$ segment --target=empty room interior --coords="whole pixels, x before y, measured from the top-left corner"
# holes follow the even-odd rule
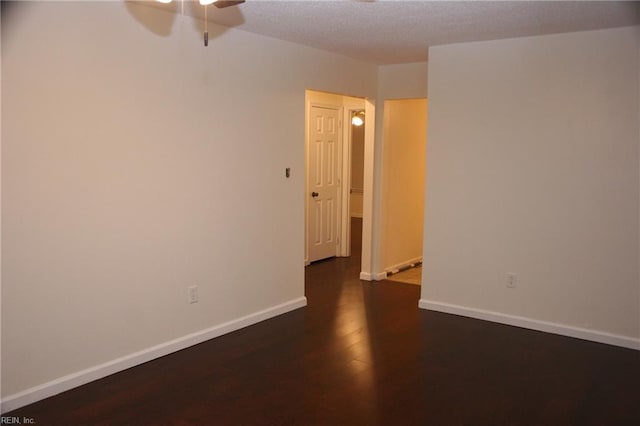
[[[3,424],[349,425],[502,424],[640,424],[640,54],[640,1],[506,1],[171,1],[1,2],[1,171],[0,404]]]

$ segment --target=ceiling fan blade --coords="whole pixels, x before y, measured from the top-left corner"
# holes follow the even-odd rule
[[[225,8],[231,6],[237,5],[245,2],[245,0],[219,0],[214,3],[214,5],[218,8]]]

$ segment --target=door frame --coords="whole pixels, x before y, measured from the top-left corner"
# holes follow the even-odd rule
[[[305,92],[305,121],[304,125],[305,141],[304,205],[305,212],[304,229],[304,265],[309,265],[308,240],[308,222],[309,200],[307,195],[308,181],[309,121],[310,103],[315,102],[333,105],[337,102],[341,105],[347,99],[354,99],[358,102],[357,109],[365,109],[366,123],[364,139],[364,178],[362,208],[362,259],[360,267],[360,280],[371,281],[385,278],[374,272],[374,266],[377,256],[374,235],[376,221],[376,207],[374,203],[374,192],[379,193],[379,188],[375,187],[376,142],[375,137],[377,130],[375,99],[363,97],[355,97],[308,89]],[[341,205],[349,211],[350,204],[349,190],[351,183],[351,136],[346,143],[342,142],[343,150],[348,150],[347,166],[342,169],[343,183],[342,192],[344,199]],[[342,214],[339,233],[344,231],[344,237],[341,233],[340,244],[336,256],[349,251],[350,243],[351,221],[349,215]],[[353,104],[349,103],[349,108],[343,108],[347,110],[351,108]],[[347,126],[343,125],[343,131]],[[342,162],[346,161],[343,157]]]
[[[351,117],[355,111],[365,111],[365,99],[360,99],[349,97],[345,97],[343,101],[344,110],[343,113],[343,150],[342,159],[343,163],[342,176],[342,180],[343,184],[342,188],[342,221],[341,236],[339,248],[339,256],[343,257],[347,257],[351,255],[351,191],[352,153],[353,147]]]
[[[341,132],[338,165],[340,169],[340,196],[338,202],[338,229],[339,241],[336,256],[350,256],[350,233],[351,229],[350,212],[351,158],[351,134],[350,113],[354,110],[365,110],[365,114],[370,113],[372,119],[366,122],[373,128],[365,128],[365,151],[368,144],[373,148],[374,125],[372,103],[365,98],[361,98],[307,89],[305,93],[305,164],[304,183],[305,199],[304,266],[309,265],[309,199],[308,195],[309,169],[308,165],[309,155],[309,130],[311,106],[315,106],[327,108],[340,108],[340,124]],[[371,227],[368,231],[363,228],[363,257],[362,270],[366,271],[365,266],[371,268]],[[366,172],[367,167],[365,163],[365,193],[369,192],[369,199],[371,199],[373,190],[372,177],[367,184]],[[363,225],[365,221],[365,209],[363,205]],[[373,225],[369,217],[369,226]],[[373,214],[370,209],[368,215]],[[371,138],[369,142],[367,142],[367,138]]]
[[[374,193],[379,195],[380,191],[376,188],[375,173],[379,166],[376,161],[376,144],[375,137],[378,131],[378,120],[376,106],[376,100],[372,98],[364,98],[364,105],[366,120],[365,134],[364,159],[363,200],[362,245],[362,253],[360,279],[370,281],[377,279],[377,275],[374,271],[374,262],[378,248],[376,242],[374,232],[378,232],[380,228],[375,226],[374,215],[375,208],[374,203]]]

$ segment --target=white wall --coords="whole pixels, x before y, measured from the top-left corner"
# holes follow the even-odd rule
[[[2,26],[2,212],[2,396],[14,406],[44,394],[33,387],[62,383],[73,374],[105,365],[120,358],[214,327],[240,325],[304,304],[304,101],[306,88],[375,97],[377,67],[324,52],[239,31],[210,27],[212,37],[206,49],[195,21],[148,7],[122,3],[53,3],[16,4]],[[200,303],[187,304],[187,286],[199,285]],[[285,167],[291,167],[293,177],[285,179]]]
[[[383,204],[382,249],[384,270],[392,271],[422,260],[425,174],[427,137],[427,99],[402,99],[385,101],[383,184]]]
[[[378,92],[379,96],[382,100],[389,99],[400,99],[423,98],[428,97],[428,62],[419,62],[415,63],[387,65],[379,66],[379,83]]]
[[[373,195],[373,217],[372,226],[374,231],[372,237],[372,274],[370,274],[373,279],[382,279],[386,277],[383,240],[384,226],[383,212],[385,200],[382,193],[383,189],[384,139],[384,121],[385,111],[383,107],[385,100],[394,99],[426,98],[428,94],[427,76],[428,66],[427,62],[379,66],[379,79],[377,91],[377,100],[375,132],[375,146],[374,159],[376,166],[374,170]],[[367,224],[366,218],[363,224],[363,229],[366,233]]]
[[[2,330],[2,314],[1,316],[2,308],[2,258],[0,255],[0,334]],[[0,130],[0,189],[2,186],[2,133]],[[0,53],[0,100],[2,99],[2,60],[2,56]],[[2,219],[2,198],[0,195],[0,242],[2,239],[2,225],[1,227]],[[2,4],[0,4],[0,47],[2,44]],[[2,344],[1,333],[0,336],[0,376],[2,375],[1,365],[2,367]],[[0,129],[2,129],[2,102],[0,101]],[[2,394],[2,380],[0,379],[0,398]],[[0,247],[0,254],[1,252],[1,245]],[[1,189],[0,194],[1,196]]]
[[[640,327],[639,258],[639,57],[640,29],[636,27],[435,47],[430,50],[429,75],[429,132],[425,224],[425,260],[421,306],[519,323],[639,348]],[[506,289],[506,273],[518,273],[517,289]]]

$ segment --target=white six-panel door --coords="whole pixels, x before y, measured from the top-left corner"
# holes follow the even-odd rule
[[[308,229],[308,261],[311,262],[337,255],[338,239],[340,183],[340,156],[341,152],[340,139],[340,109],[311,105],[309,123],[308,180],[307,191],[309,214]]]

